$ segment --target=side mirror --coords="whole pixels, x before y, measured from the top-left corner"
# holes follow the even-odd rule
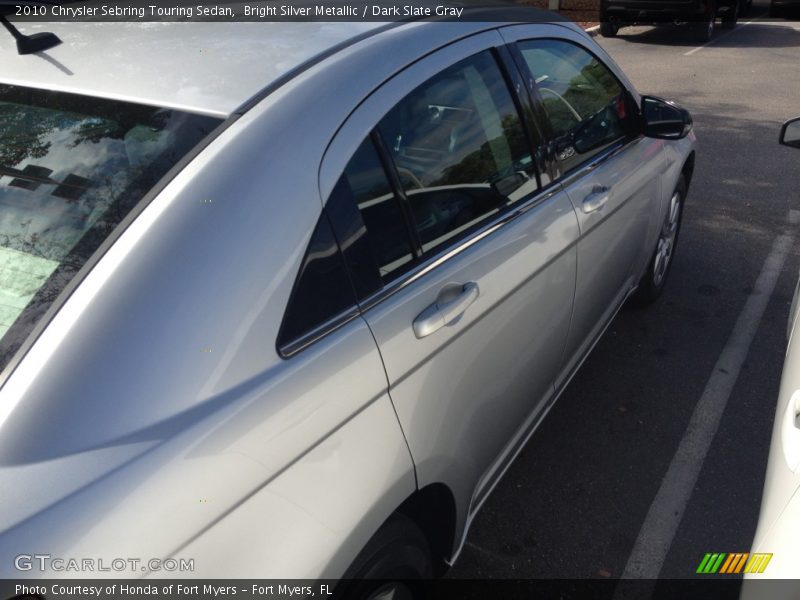
[[[642,112],[644,123],[644,135],[648,137],[675,140],[683,138],[691,131],[693,123],[690,113],[685,109],[670,101],[650,96],[643,96],[642,101]]]
[[[800,117],[799,117],[786,121],[782,126],[779,139],[780,144],[795,148],[800,148]]]

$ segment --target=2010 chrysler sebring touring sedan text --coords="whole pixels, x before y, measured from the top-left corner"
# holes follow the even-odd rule
[[[695,158],[689,113],[669,102],[639,95],[612,60],[576,26],[522,10],[495,21],[382,24],[53,24],[63,43],[42,57],[18,55],[12,39],[0,39],[0,277],[3,373],[0,394],[0,574],[5,577],[43,576],[38,563],[14,558],[44,552],[55,558],[192,558],[195,576],[309,578],[429,576],[457,557],[470,520],[626,299],[649,302],[661,293],[672,259]]]

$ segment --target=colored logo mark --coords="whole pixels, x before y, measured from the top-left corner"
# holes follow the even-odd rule
[[[729,574],[752,573],[763,573],[774,554],[770,553],[706,553],[700,564],[697,568],[696,573],[701,574]]]

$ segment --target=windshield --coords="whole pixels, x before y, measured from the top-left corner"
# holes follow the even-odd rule
[[[220,119],[130,103],[0,84],[0,369],[4,368],[61,292],[109,235],[167,171],[220,123]]]

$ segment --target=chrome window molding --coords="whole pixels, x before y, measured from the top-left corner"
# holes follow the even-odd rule
[[[590,174],[602,165],[626,150],[635,143],[639,143],[644,137],[642,134],[637,137],[627,138],[621,138],[614,142],[606,149],[595,156],[586,162],[569,171],[556,180],[556,183],[560,183],[562,186],[567,187],[576,181]]]
[[[547,201],[571,183],[591,173],[602,165],[645,137],[640,136],[632,139],[620,139],[598,155],[545,188],[538,190],[536,194],[513,209],[499,215],[469,236],[460,240],[455,244],[432,256],[360,302],[361,311],[366,312],[375,306],[466,250],[473,245],[516,220],[533,208]]]
[[[547,201],[575,181],[590,174],[602,165],[644,138],[643,134],[637,137],[621,138],[611,143],[609,147],[595,155],[586,162],[555,179],[548,186],[538,189],[529,199],[520,201],[512,208],[487,221],[480,227],[465,238],[459,238],[451,245],[428,257],[423,254],[419,263],[355,305],[345,310],[296,339],[277,348],[279,355],[285,359],[290,358],[391,297],[487,237],[511,223],[538,205]],[[495,59],[505,78],[508,65],[495,53]],[[518,113],[522,114],[518,105],[518,92],[513,86],[509,86]],[[537,178],[541,175],[537,166]],[[620,82],[620,87],[628,88]]]
[[[577,168],[526,200],[520,202],[516,207],[501,214],[486,223],[467,238],[463,238],[453,245],[441,250],[363,300],[357,305],[347,309],[298,338],[278,348],[279,355],[285,359],[290,358],[338,329],[407,287],[485,238],[516,220],[535,207],[549,200],[566,186],[587,175],[634,144],[639,142],[644,136],[627,140],[621,139],[586,163]]]
[[[561,184],[554,184],[544,189],[538,190],[536,194],[528,199],[519,203],[516,207],[501,214],[486,223],[468,237],[459,239],[451,246],[445,248],[420,263],[397,279],[389,283],[379,290],[361,301],[359,305],[362,312],[366,312],[460,254],[475,244],[511,223],[535,207],[547,201],[561,191]]]
[[[361,313],[356,305],[354,305],[342,311],[316,327],[293,340],[277,348],[280,357],[286,359],[290,358],[358,317]]]
[[[277,348],[279,356],[284,359],[290,358],[342,327],[372,308],[392,296],[485,238],[514,221],[535,207],[547,201],[561,191],[561,184],[554,184],[545,189],[538,190],[536,194],[528,199],[520,202],[513,210],[509,210],[499,215],[494,219],[486,223],[469,237],[458,240],[454,245],[441,250],[363,300],[357,305],[350,307],[296,339]]]

